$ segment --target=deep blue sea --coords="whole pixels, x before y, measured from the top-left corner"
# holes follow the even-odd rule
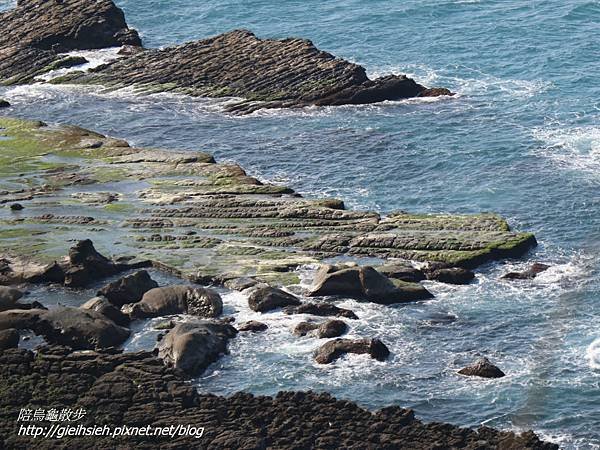
[[[357,336],[379,336],[394,353],[389,361],[381,363],[353,356],[330,367],[317,367],[309,358],[318,341],[293,338],[288,328],[297,320],[275,313],[266,320],[272,328],[260,339],[244,335],[231,342],[231,354],[217,362],[198,383],[201,389],[221,394],[243,390],[270,395],[282,389],[318,389],[372,408],[393,404],[414,408],[419,418],[471,426],[482,424],[507,429],[531,429],[569,449],[600,449],[600,1],[575,0],[518,1],[346,0],[331,1],[117,0],[132,27],[139,29],[146,47],[164,46],[246,27],[261,37],[278,38],[296,36],[310,39],[320,48],[365,66],[370,76],[405,72],[427,86],[446,86],[459,94],[454,98],[392,102],[376,105],[259,112],[244,118],[224,114],[221,101],[166,95],[139,96],[129,90],[106,93],[97,88],[32,86],[0,88],[0,95],[15,105],[10,114],[53,122],[73,123],[127,139],[138,145],[207,150],[219,160],[236,160],[254,176],[289,185],[305,195],[337,196],[353,208],[461,213],[495,211],[507,217],[514,229],[534,231],[541,245],[525,259],[482,267],[472,285],[456,287],[429,282],[435,300],[390,308],[344,300],[361,318],[350,333]],[[509,375],[493,382],[457,377],[456,370],[480,355],[486,355]],[[510,283],[497,280],[507,270],[525,267],[533,261],[549,263],[553,267],[533,281]],[[223,293],[229,312],[241,318],[254,318],[240,293]],[[128,344],[131,349],[143,346],[145,331]],[[431,318],[455,315],[454,322],[432,323]],[[13,3],[0,0],[0,8]]]

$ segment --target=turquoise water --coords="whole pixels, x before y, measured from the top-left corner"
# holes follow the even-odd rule
[[[309,354],[318,342],[293,338],[288,331],[294,320],[273,313],[267,320],[272,327],[263,339],[242,336],[232,343],[231,354],[219,362],[197,384],[215,393],[229,393],[241,389],[270,394],[282,389],[323,389],[373,408],[391,404],[413,407],[419,417],[472,426],[482,424],[510,429],[532,429],[568,448],[600,448],[600,56],[600,3],[596,1],[352,1],[218,2],[117,0],[148,46],[162,46],[244,27],[263,37],[299,36],[311,39],[318,47],[366,66],[368,74],[408,73],[424,84],[448,87],[459,94],[451,100],[390,102],[382,105],[261,112],[242,118],[225,115],[220,102],[169,95],[137,96],[127,90],[108,94],[97,89],[33,86],[0,89],[0,95],[15,105],[10,114],[56,122],[70,122],[129,139],[134,144],[210,151],[220,160],[236,160],[254,175],[290,185],[305,195],[329,195],[343,198],[349,206],[387,212],[398,209],[420,212],[462,212],[497,211],[508,218],[513,228],[534,231],[541,245],[524,260],[481,267],[474,285],[452,288],[432,282],[428,287],[437,295],[432,302],[389,308],[344,301],[362,317],[351,329],[356,336],[378,335],[394,352],[387,363],[374,363],[357,356],[325,369],[312,365]],[[498,382],[459,378],[454,371],[484,353],[509,374]],[[522,268],[534,260],[550,263],[554,267],[532,282],[508,284],[497,279],[509,269]],[[241,318],[253,317],[238,294],[225,293],[229,311]],[[431,318],[451,314],[457,320],[432,323]]]

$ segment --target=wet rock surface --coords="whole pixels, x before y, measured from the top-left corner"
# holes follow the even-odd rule
[[[97,295],[105,297],[111,303],[116,306],[120,307],[128,303],[135,303],[141,300],[144,294],[148,291],[159,286],[150,276],[147,271],[142,270],[130,275],[123,277],[116,281],[107,285],[98,291]]]
[[[394,283],[384,275],[369,266],[359,266],[349,267],[325,265],[316,273],[313,285],[308,296],[326,296],[330,295],[343,296],[384,304],[389,304],[428,299],[434,296],[419,284],[400,281]]]
[[[181,373],[165,365],[149,351],[124,354],[116,352],[72,352],[62,347],[45,347],[36,354],[26,350],[14,349],[0,353],[0,392],[7,394],[0,397],[0,444],[7,448],[37,448],[60,445],[75,448],[113,449],[117,446],[142,448],[159,445],[183,448],[250,448],[255,449],[278,448],[390,448],[432,449],[439,446],[472,450],[484,448],[507,448],[555,450],[558,445],[541,442],[532,431],[521,434],[499,431],[486,427],[475,430],[439,424],[427,424],[415,418],[413,411],[396,407],[371,412],[351,402],[337,400],[328,394],[305,392],[282,392],[273,398],[240,393],[227,397],[199,393],[182,379]],[[86,409],[87,413],[80,423],[84,425],[171,426],[175,417],[179,423],[205,427],[202,439],[182,436],[164,437],[66,437],[61,440],[41,441],[30,436],[18,436],[16,421],[20,408],[47,408],[50,403],[59,410],[66,407]]]
[[[168,315],[186,313],[200,317],[211,318],[219,316],[222,312],[223,306],[222,299],[216,291],[207,288],[184,285],[176,285],[171,286],[155,288],[145,293],[141,301],[132,305],[128,314],[134,319],[138,319]]]
[[[290,306],[296,306],[301,304],[301,301],[295,296],[278,288],[274,288],[270,286],[266,286],[264,287],[260,287],[252,291],[248,299],[249,306],[253,311],[262,312],[268,312],[275,309]]]
[[[94,297],[83,304],[79,308],[95,311],[105,316],[116,324],[123,327],[128,327],[130,323],[130,318],[119,310],[104,297]]]
[[[77,350],[86,350],[119,346],[128,338],[130,333],[128,329],[118,326],[111,320],[97,311],[78,308],[59,307],[49,310],[36,309],[24,310],[11,310],[0,313],[0,330],[12,329],[23,330],[31,330],[36,334],[44,337],[47,342],[60,345],[65,345]]]
[[[0,286],[0,311],[4,311],[9,309],[13,309],[18,300],[23,297],[23,292],[15,288],[3,286]]]
[[[521,280],[534,279],[538,274],[548,270],[551,266],[541,263],[533,263],[527,270],[520,272],[510,272],[506,274],[502,277],[503,279],[516,280]]]
[[[302,322],[296,325],[293,331],[293,335],[300,336],[313,335],[319,338],[331,338],[341,336],[346,332],[348,328],[346,323],[340,320],[329,320],[322,323],[306,322]]]
[[[221,355],[227,353],[227,344],[229,339],[234,338],[238,331],[230,325],[217,322],[199,321],[178,324],[168,332],[160,342],[158,349],[158,354],[166,364],[181,370],[188,376],[198,376]]]
[[[11,104],[7,101],[3,99],[0,98],[0,108],[7,108],[11,106]]]
[[[358,318],[353,311],[343,308],[338,307],[330,303],[303,303],[302,305],[295,307],[287,307],[282,311],[286,314],[306,314],[318,316],[328,316],[343,317],[351,319],[356,319]]]
[[[260,332],[264,331],[268,329],[268,325],[264,323],[251,320],[253,321],[248,321],[240,324],[237,328],[238,331],[243,331]]]
[[[436,268],[426,272],[426,279],[438,281],[444,283],[460,285],[468,284],[475,278],[475,274],[471,271],[460,267],[453,267],[449,268]]]
[[[324,344],[315,351],[314,356],[315,361],[320,364],[329,364],[348,353],[361,354],[366,354],[379,361],[385,361],[388,357],[390,353],[388,348],[378,339],[333,339]]]
[[[10,329],[0,330],[0,352],[11,348],[17,348],[19,342],[20,336],[19,331],[13,328],[8,328]]]
[[[473,364],[462,369],[458,371],[459,374],[467,376],[474,376],[486,378],[500,378],[505,376],[504,372],[496,366],[491,363],[488,359],[484,357],[479,360]]]

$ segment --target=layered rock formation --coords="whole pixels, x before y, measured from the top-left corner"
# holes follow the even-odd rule
[[[30,83],[35,76],[58,67],[57,62],[63,59],[62,53],[74,50],[96,49],[124,45],[141,45],[140,39],[136,31],[128,28],[122,11],[109,0],[88,1],[84,0],[19,0],[16,8],[0,13],[0,81],[5,84]]]
[[[169,48],[131,51],[131,46],[142,45],[137,32],[128,28],[121,10],[108,0],[92,2],[81,0],[21,0],[15,9],[0,14],[0,27],[8,31],[0,36],[0,82],[10,84],[32,82],[35,77],[55,69],[75,66],[86,61],[65,55],[69,50],[102,48],[124,45],[128,46],[126,51],[121,52],[122,58],[84,73],[77,72],[53,82],[99,84],[115,88],[133,86],[150,92],[169,91],[198,96],[223,97],[241,97],[246,99],[229,106],[231,112],[247,113],[263,108],[323,105],[363,104],[421,96],[453,95],[445,88],[428,89],[403,75],[391,75],[373,80],[368,79],[364,68],[316,48],[310,41],[301,39],[260,39],[247,30],[237,30],[214,37]]]
[[[37,354],[21,349],[5,350],[0,356],[0,448],[43,448],[57,446],[82,449],[147,448],[166,446],[173,448],[231,448],[246,449],[291,448],[301,449],[314,448],[425,449],[440,448],[472,450],[486,448],[555,450],[558,446],[540,441],[532,432],[518,434],[481,427],[478,431],[435,423],[427,424],[415,418],[412,410],[389,407],[373,413],[351,402],[337,400],[328,394],[281,392],[275,397],[258,397],[240,392],[228,398],[199,393],[190,385],[184,382],[179,372],[164,365],[149,352],[123,354],[112,352],[72,352],[62,347],[42,348]],[[50,404],[56,410],[85,408],[87,414],[77,423],[86,426],[168,426],[180,424],[205,428],[200,440],[190,436],[122,436],[115,438],[107,436],[85,437],[65,436],[62,440],[42,439],[17,434],[19,408],[48,408]],[[37,425],[50,427],[51,422],[39,422]]]
[[[328,199],[304,199],[286,187],[262,183],[235,164],[216,164],[210,155],[200,152],[177,152],[129,147],[126,142],[75,127],[47,127],[37,122],[0,118],[0,126],[6,138],[0,141],[0,181],[11,188],[0,191],[0,205],[22,204],[26,208],[16,214],[6,207],[1,210],[0,252],[4,258],[0,263],[0,279],[5,283],[40,280],[83,283],[103,273],[108,274],[145,265],[150,259],[155,266],[194,281],[221,283],[242,278],[241,289],[255,283],[243,277],[257,277],[276,286],[298,283],[298,275],[292,270],[304,264],[313,264],[327,257],[345,255],[352,257],[370,256],[394,260],[440,261],[444,266],[474,267],[489,261],[522,255],[537,242],[532,234],[512,232],[503,219],[493,214],[467,215],[414,215],[402,212],[383,218],[377,213],[346,210],[339,201]],[[137,255],[137,260],[104,257],[85,244],[64,260],[57,258],[68,253],[74,239],[90,238],[104,255]]]

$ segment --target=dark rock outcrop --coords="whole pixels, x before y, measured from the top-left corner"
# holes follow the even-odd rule
[[[238,326],[237,327],[238,331],[243,331],[260,332],[264,331],[268,329],[268,325],[264,323],[256,321],[251,320],[243,323]]]
[[[390,353],[388,348],[378,339],[359,339],[355,340],[349,339],[334,339],[324,344],[315,351],[314,358],[317,363],[322,364],[329,364],[347,353],[364,354],[368,354],[373,358],[380,361],[386,360]]]
[[[136,31],[127,28],[123,12],[108,0],[102,0],[91,3],[83,0],[63,0],[57,1],[25,0],[18,3],[16,8],[0,14],[0,23],[5,31],[0,38],[0,52],[4,57],[0,63],[0,81],[7,83],[25,83],[48,71],[81,62],[65,58],[59,53],[77,49],[93,49],[124,45],[129,46],[119,54],[123,57],[87,72],[77,72],[62,78],[62,82],[92,83],[116,86],[135,86],[154,90],[175,91],[197,96],[226,97],[242,97],[246,100],[231,107],[232,112],[248,113],[261,108],[326,105],[363,104],[422,96],[444,96],[453,95],[449,90],[441,88],[429,89],[403,75],[390,75],[373,80],[368,79],[364,68],[316,48],[311,41],[300,39],[260,39],[247,30],[237,30],[210,38],[164,49],[140,50],[141,41]]]
[[[407,263],[391,263],[376,268],[378,272],[389,278],[391,278],[403,281],[416,283],[426,279],[425,274],[420,270]]]
[[[7,101],[3,99],[0,98],[0,108],[7,108],[11,106],[11,104]]]
[[[522,272],[510,272],[501,277],[504,279],[520,279],[518,280],[534,279],[538,274],[548,270],[551,266],[541,263],[535,263],[530,266],[530,268]]]
[[[218,293],[211,289],[186,285],[176,285],[174,286],[162,287],[151,289],[143,295],[142,300],[132,305],[127,305],[124,309],[129,312],[130,317],[138,319],[168,315],[186,313],[200,317],[207,318],[212,318],[217,317],[222,313],[223,305],[222,300]]]
[[[285,314],[308,314],[318,316],[326,316],[343,317],[351,319],[359,319],[354,312],[350,310],[338,307],[330,303],[303,303],[302,305],[295,307],[287,307],[283,310]]]
[[[470,283],[475,278],[475,274],[470,270],[458,267],[451,267],[449,268],[439,268],[426,272],[427,279],[449,284],[463,285]]]
[[[224,281],[223,285],[227,288],[232,290],[241,291],[248,289],[258,284],[260,282],[253,278],[246,277],[237,278],[231,279]]]
[[[346,323],[340,320],[334,320],[329,320],[320,324],[312,322],[302,322],[297,325],[296,326],[293,331],[294,335],[298,336],[313,335],[319,338],[329,338],[338,337],[346,333],[348,327]]]
[[[77,308],[60,307],[50,310],[33,309],[29,310],[11,310],[0,313],[0,330],[13,328],[19,330],[32,330],[35,334],[43,336],[49,343],[68,346],[74,349],[83,350],[112,347],[122,344],[129,337],[129,330],[119,326],[99,312]]]
[[[20,335],[18,331],[13,328],[8,328],[10,329],[0,330],[0,352],[11,348],[17,348],[19,343]]]
[[[105,297],[111,303],[116,306],[120,307],[128,303],[135,303],[141,300],[144,294],[150,290],[158,287],[158,283],[151,278],[147,271],[143,270],[121,278],[109,284],[98,291],[97,295]]]
[[[405,449],[420,450],[436,448],[474,450],[498,448],[532,450],[556,450],[559,446],[540,441],[532,431],[520,434],[483,427],[476,430],[437,423],[427,424],[415,418],[413,411],[395,406],[376,411],[369,411],[350,401],[340,401],[325,393],[301,392],[281,392],[274,397],[256,396],[243,392],[225,397],[198,392],[174,369],[166,366],[150,352],[123,353],[113,352],[74,352],[58,347],[44,347],[36,353],[21,349],[11,349],[0,354],[0,447],[21,449],[57,446],[76,449],[152,448],[161,447],[182,448],[281,449],[338,448]],[[85,426],[140,426],[162,427],[171,425],[175,417],[179,423],[205,427],[201,440],[191,436],[64,436],[60,441],[18,434],[19,424],[15,422],[21,408],[48,408],[48,404],[59,410],[66,408],[85,408],[87,413],[77,424]],[[37,425],[51,426],[49,422],[42,422]]]
[[[25,208],[24,207],[22,204],[18,203],[14,203],[10,205],[11,212],[12,211],[21,211]]]
[[[98,312],[114,322],[116,324],[123,327],[129,326],[130,320],[129,316],[125,315],[105,298],[103,297],[94,297],[79,307],[82,309],[90,310]]]
[[[251,293],[248,299],[248,303],[250,308],[255,311],[264,313],[274,309],[289,306],[296,306],[301,304],[300,300],[295,296],[278,288],[276,288],[269,286],[264,286],[256,289]]]
[[[84,0],[62,0],[58,1],[36,0],[20,0],[15,8],[0,13],[0,26],[3,30],[0,34],[0,80],[7,84],[26,83],[32,81],[35,76],[53,69],[52,65],[63,59],[62,53],[74,50],[97,49],[128,44],[138,46],[142,44],[136,31],[128,28],[122,10],[117,8],[111,0],[97,0],[92,2]]]
[[[310,41],[301,39],[260,39],[247,30],[237,30],[207,39],[164,49],[143,51],[132,57],[116,60],[84,74],[76,74],[64,80],[69,82],[107,84],[125,86],[131,84],[152,89],[169,90],[199,96],[222,97],[226,96],[241,97],[248,99],[229,108],[231,112],[248,113],[263,108],[324,105],[364,104],[428,95],[453,95],[449,90],[430,90],[403,75],[390,75],[374,80],[369,79],[364,68],[317,49]]]
[[[199,321],[178,324],[166,334],[159,344],[159,356],[169,365],[181,370],[189,376],[195,376],[199,375],[222,354],[227,353],[227,344],[229,339],[234,338],[238,331],[230,325],[217,322]]]
[[[505,376],[504,372],[496,366],[491,363],[488,359],[484,357],[479,360],[473,364],[462,369],[458,371],[459,374],[467,376],[476,376],[486,378],[500,378]]]
[[[389,304],[428,299],[434,296],[419,284],[399,281],[394,283],[372,267],[368,266],[339,267],[329,265],[325,265],[320,268],[315,277],[309,296],[324,296],[331,295],[342,296],[384,304]]]

